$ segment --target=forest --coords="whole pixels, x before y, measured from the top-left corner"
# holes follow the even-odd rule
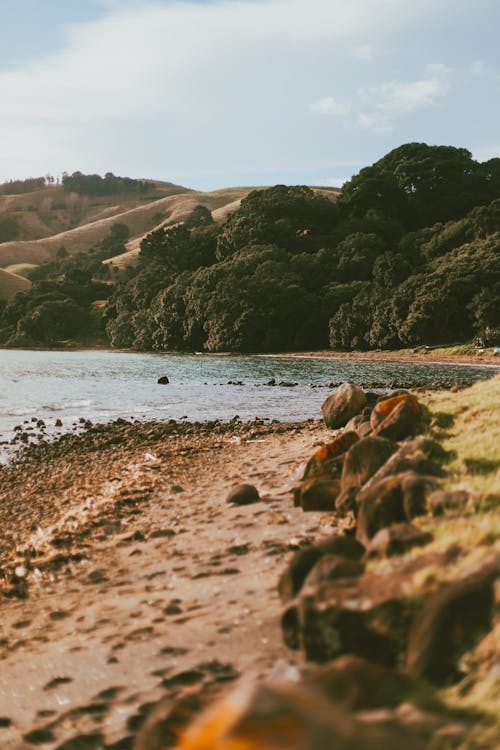
[[[250,193],[222,225],[215,223],[209,211],[199,206],[184,224],[156,229],[142,241],[138,266],[114,287],[103,283],[100,260],[122,250],[127,229],[113,230],[104,247],[95,248],[85,257],[60,258],[48,268],[37,269],[32,290],[17,297],[0,311],[0,344],[14,346],[53,343],[60,339],[87,340],[90,329],[114,346],[144,350],[268,352],[330,349],[339,350],[391,349],[410,346],[460,343],[476,339],[486,345],[500,345],[500,158],[480,163],[466,149],[413,143],[397,148],[347,181],[336,200],[308,187],[279,185]],[[101,317],[96,318],[91,302],[108,297]],[[64,315],[65,325],[56,325]]]

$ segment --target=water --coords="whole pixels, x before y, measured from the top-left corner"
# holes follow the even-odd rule
[[[412,364],[359,360],[284,357],[150,354],[101,351],[56,351],[0,350],[0,440],[11,439],[15,426],[34,417],[44,419],[50,432],[58,418],[63,421],[63,429],[70,430],[73,422],[83,417],[94,422],[105,422],[119,417],[145,419],[186,419],[193,420],[228,419],[238,414],[243,421],[254,417],[292,421],[320,416],[320,406],[328,391],[324,388],[311,388],[311,384],[317,385],[348,380],[363,384],[375,382],[388,385],[404,382],[422,385],[434,382],[467,383],[492,376],[498,368],[421,363]],[[271,379],[300,383],[294,388],[264,386]],[[171,384],[158,386],[157,378],[166,374]],[[226,385],[230,380],[243,382],[244,386]]]

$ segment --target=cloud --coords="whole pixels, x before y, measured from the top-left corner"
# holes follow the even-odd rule
[[[351,105],[348,103],[344,103],[338,102],[333,96],[329,96],[312,102],[309,106],[310,111],[317,114],[341,116],[349,114],[351,110]]]
[[[451,89],[450,77],[453,72],[451,68],[442,64],[430,64],[425,67],[426,77],[412,81],[391,81],[380,85],[360,88],[358,94],[361,99],[370,109],[359,114],[357,119],[359,127],[385,132],[391,129],[393,118],[430,107],[436,103],[438,99],[447,95]]]
[[[51,54],[0,73],[0,169],[2,178],[78,169],[163,177],[179,181],[201,174],[208,183],[210,174],[220,183],[236,171],[246,176],[317,170],[328,158],[333,167],[344,157],[350,137],[342,119],[396,117],[404,100],[404,112],[438,99],[446,75],[427,71],[420,82],[367,85],[356,103],[352,96],[363,83],[359,68],[366,76],[367,66],[354,65],[352,57],[368,61],[376,49],[388,49],[406,29],[408,33],[453,6],[452,0],[384,0],[382,4],[369,0],[216,0],[202,3],[191,0],[100,0],[100,18],[67,27],[64,46]],[[371,81],[387,81],[387,72],[373,64]],[[297,106],[297,102],[311,102],[309,108]]]
[[[474,75],[479,75],[483,73],[485,69],[484,61],[480,60],[476,60],[471,64],[470,69],[471,73]]]

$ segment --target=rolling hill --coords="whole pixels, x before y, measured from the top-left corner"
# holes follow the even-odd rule
[[[89,249],[97,244],[108,234],[111,227],[116,222],[125,223],[129,228],[131,239],[129,249],[136,255],[142,237],[159,226],[175,223],[184,220],[191,212],[196,205],[203,205],[212,210],[222,210],[221,218],[229,212],[228,204],[233,204],[232,211],[237,208],[242,197],[254,188],[229,188],[208,193],[184,190],[179,193],[161,198],[143,205],[128,207],[120,212],[82,224],[74,228],[45,237],[27,240],[16,240],[0,244],[0,268],[6,268],[13,265],[27,263],[36,265],[54,259],[59,249],[63,246],[69,254],[75,254]]]
[[[2,269],[0,269],[0,299],[10,300],[12,298],[19,292],[27,291],[31,286],[31,282],[27,279],[21,276],[9,272]]]

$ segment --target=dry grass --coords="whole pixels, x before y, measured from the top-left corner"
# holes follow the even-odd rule
[[[31,282],[21,276],[9,272],[2,269],[0,269],[0,299],[10,300],[19,292],[27,291],[31,286]]]
[[[20,276],[27,277],[30,272],[39,266],[35,264],[23,263],[18,264],[14,264],[4,269],[6,271],[12,274],[15,274]]]

